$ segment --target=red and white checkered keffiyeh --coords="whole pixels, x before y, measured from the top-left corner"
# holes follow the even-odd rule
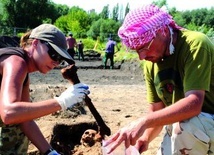
[[[150,4],[152,5],[147,5],[143,7],[130,11],[126,16],[122,26],[120,27],[118,31],[118,35],[126,46],[131,49],[135,49],[140,46],[145,44],[152,40],[156,35],[156,31],[167,26],[169,26],[176,29],[180,29],[182,27],[179,27],[168,13],[154,5]]]

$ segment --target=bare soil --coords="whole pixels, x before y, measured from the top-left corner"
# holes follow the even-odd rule
[[[76,66],[79,68],[77,72],[81,82],[86,83],[90,88],[90,94],[89,96],[97,110],[100,114],[105,122],[111,130],[112,134],[122,127],[134,120],[145,115],[146,115],[148,105],[146,101],[146,91],[141,69],[140,68],[138,62],[132,62],[116,63],[114,70],[106,69],[102,69],[102,62],[100,59],[96,60],[85,59],[88,61],[76,61]],[[80,140],[72,134],[74,133],[80,137],[84,129],[81,125],[85,123],[94,123],[95,119],[86,106],[84,108],[76,109],[65,112],[58,112],[35,120],[48,141],[53,144],[52,140],[54,136],[60,138],[68,143]],[[55,69],[45,75],[38,73],[33,73],[30,75],[31,81],[31,95],[32,101],[38,101],[52,98],[53,96],[58,95],[68,87],[70,86],[67,80],[63,79],[59,69]],[[91,147],[84,147],[79,144],[74,144],[74,149],[70,145],[66,146],[60,142],[57,142],[58,148],[54,148],[63,154],[68,155],[72,154],[77,155],[101,155],[101,143],[95,143],[95,145]],[[149,150],[141,154],[147,155],[151,155],[155,154],[161,138],[161,136],[153,141],[149,146]],[[34,145],[30,144],[28,153],[32,155],[40,153]],[[67,126],[62,129],[58,129],[58,135],[54,135],[56,131],[55,130],[57,126]],[[65,153],[60,146],[66,149],[71,149],[70,152]],[[70,135],[65,133],[69,133],[71,129],[74,129]],[[79,125],[78,130],[75,130],[76,125]],[[88,125],[89,129],[90,125]]]

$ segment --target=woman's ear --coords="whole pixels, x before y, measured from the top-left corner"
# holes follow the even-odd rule
[[[30,46],[31,50],[30,49],[28,53],[29,57],[32,57],[34,51],[37,47],[38,43],[39,40],[37,39],[33,39],[32,43],[31,44],[31,48]]]
[[[32,42],[33,47],[36,47],[38,44],[38,40],[36,39],[35,38]]]

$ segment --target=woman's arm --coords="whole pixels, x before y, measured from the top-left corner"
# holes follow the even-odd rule
[[[44,153],[49,149],[51,149],[51,146],[50,145],[45,138],[41,132],[37,125],[34,121],[30,121],[26,122],[20,124],[21,129],[32,143],[40,150],[40,152]]]
[[[45,153],[48,150],[52,148],[45,138],[39,128],[36,123],[32,120],[33,121],[29,121],[21,123],[20,126],[21,129],[32,143],[39,149],[41,153]],[[27,82],[24,83],[23,88],[22,95],[22,99],[20,100],[28,102],[30,101],[29,86],[29,77],[27,77]]]
[[[28,101],[22,101],[23,85],[23,84],[28,72],[28,68],[26,63],[21,57],[17,56],[11,56],[2,62],[1,61],[2,73],[2,79],[0,97],[1,104],[0,105],[0,112],[2,120],[5,124],[15,124],[35,119],[54,112],[58,110],[62,110],[59,104],[55,99],[51,99],[46,101],[36,102],[32,103]]]

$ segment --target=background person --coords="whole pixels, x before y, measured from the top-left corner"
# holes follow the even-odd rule
[[[139,152],[143,152],[147,150],[150,143],[159,133],[165,125],[166,133],[157,154],[160,155],[178,155],[183,154],[194,155],[198,154],[202,155],[213,154],[214,150],[214,103],[213,99],[214,93],[214,46],[210,39],[205,35],[201,33],[188,30],[179,27],[168,13],[153,5],[149,5],[130,11],[126,16],[123,24],[119,29],[118,34],[124,44],[129,48],[137,51],[140,60],[145,59],[144,68],[144,73],[147,91],[147,99],[150,104],[149,113],[145,116],[140,118],[116,132],[107,142],[106,146],[110,145],[109,152],[110,152],[120,145],[122,141],[125,141],[125,146],[135,145]]]
[[[114,58],[115,50],[116,42],[111,38],[109,38],[107,43],[106,44],[104,59],[103,62],[104,60],[104,69],[107,69],[107,64],[109,58],[110,60],[110,69],[113,69],[114,67]]]
[[[74,60],[75,53],[75,49],[76,45],[77,45],[76,40],[73,36],[73,35],[70,31],[67,38],[66,38],[68,49],[67,51]]]
[[[84,61],[84,51],[83,53],[84,46],[83,42],[80,40],[77,44],[78,56],[78,60],[79,60],[83,59],[81,60]],[[80,58],[80,57],[81,57],[82,58]]]
[[[26,155],[28,148],[28,139],[40,150],[42,154],[51,155],[57,155],[58,153],[52,149],[42,134],[36,123],[32,120],[49,114],[50,114],[59,110],[65,110],[69,107],[71,107],[78,102],[81,102],[88,93],[88,87],[83,84],[78,84],[70,87],[58,97],[44,101],[34,102],[30,102],[30,96],[29,91],[30,79],[29,74],[38,71],[45,74],[55,67],[59,65],[62,60],[66,60],[70,63],[74,61],[67,52],[67,48],[66,39],[63,33],[56,27],[50,24],[43,24],[39,26],[23,35],[20,42],[21,48],[17,47],[0,48],[0,73],[1,77],[0,106],[0,154],[5,155],[17,154],[18,155]]]

